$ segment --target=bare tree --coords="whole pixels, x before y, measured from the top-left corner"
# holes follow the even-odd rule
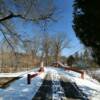
[[[8,34],[14,37],[15,34],[18,37],[17,33],[15,31],[11,31],[15,29],[13,28],[12,30],[12,27],[9,27],[12,22],[10,21],[12,21],[13,18],[18,18],[29,21],[36,22],[45,21],[43,20],[47,21],[46,20],[48,21],[53,20],[55,19],[53,18],[55,13],[55,6],[53,2],[53,0],[45,0],[44,2],[40,0],[16,0],[10,1],[4,0],[0,0],[0,24],[4,25],[2,26],[4,27],[8,30],[6,31],[9,31],[10,34]],[[14,51],[14,49],[12,43],[8,40],[4,32],[1,32],[3,34],[8,43]],[[0,31],[2,30],[2,28],[0,25]],[[11,23],[8,24],[7,23],[7,22],[11,22]],[[5,32],[7,33],[9,32]]]
[[[54,13],[55,9],[53,2],[53,0],[44,0],[44,2],[40,0],[16,0],[10,1],[8,2],[9,4],[8,6],[7,2],[7,0],[3,1],[5,0],[0,0],[0,22],[14,18],[19,17],[17,18],[21,18],[26,20],[35,21],[44,20],[51,19],[49,20],[53,19],[52,17]],[[12,8],[14,7],[17,9]]]
[[[32,38],[32,50],[31,50],[33,58],[36,58],[38,56],[40,49],[41,42],[41,38],[40,34],[35,34]]]
[[[45,22],[56,21],[55,18],[56,12],[57,10],[55,4],[54,5],[53,0],[43,0],[45,1],[39,0],[0,0],[0,34],[2,34],[4,38],[7,43],[7,45],[11,48],[11,52],[13,53],[16,58],[16,59],[14,60],[19,61],[19,59],[17,55],[19,55],[18,48],[20,45],[20,43],[23,43],[24,47],[25,51],[26,49],[26,54],[29,53],[33,60],[35,58],[39,55],[40,51],[41,53],[41,59],[44,55],[45,57],[46,65],[47,65],[49,61],[48,61],[50,53],[51,45],[51,38],[47,35],[45,34],[42,40],[40,40],[40,37],[36,36],[35,36],[32,38],[27,37],[27,39],[22,39],[24,38],[20,36],[20,32],[19,34],[17,30],[16,32],[16,27],[14,26],[13,21],[15,19],[21,19],[22,21],[35,22],[41,24],[41,23],[44,24]],[[42,26],[45,31],[44,25],[42,25]],[[41,41],[42,41],[42,42],[41,46],[40,44]],[[40,50],[41,47],[42,46],[42,50]]]
[[[36,59],[38,59],[39,54],[40,50],[41,39],[40,34],[34,34],[34,36],[30,37],[26,36],[28,37],[23,38],[23,46],[25,53],[31,56],[31,63],[35,64],[37,62]],[[29,59],[28,58],[28,60],[29,60]]]
[[[61,53],[63,49],[68,47],[69,46],[67,38],[65,33],[56,33],[53,37],[53,49],[55,60],[58,61],[60,60]]]
[[[46,34],[43,34],[42,39],[42,44],[41,42],[42,48],[43,49],[41,49],[44,55],[44,59],[46,66],[48,65],[49,61],[50,51],[52,43],[51,45],[52,42],[50,41],[52,41],[50,35],[48,33],[44,33]]]

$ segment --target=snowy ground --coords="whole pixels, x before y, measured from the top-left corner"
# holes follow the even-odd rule
[[[56,69],[55,74],[57,70],[58,74],[59,72],[59,75],[63,75],[72,82],[75,82],[80,89],[81,91],[82,89],[83,93],[87,95],[90,100],[100,100],[100,83],[94,79],[93,79],[85,73],[85,79],[81,79],[80,76],[80,74],[76,72],[70,71],[65,71],[62,69],[57,68],[53,68],[55,71]],[[48,69],[49,71],[53,69],[51,68]]]
[[[80,76],[80,74],[76,72],[70,71],[60,71],[61,73],[59,74],[62,74],[71,81],[76,83],[80,89],[81,91],[82,89],[83,93],[87,95],[90,99],[91,100],[100,100],[100,83],[94,79],[93,79],[85,73],[85,79],[81,79]]]
[[[41,73],[41,74],[37,76],[33,79],[32,80],[32,84],[28,85],[27,82],[27,74],[22,74],[24,75],[20,77],[23,77],[21,78],[18,80],[17,80],[11,84],[10,85],[10,86],[5,89],[0,89],[0,100],[31,100],[32,98],[38,90],[42,83],[43,79],[44,78],[46,73]],[[28,72],[31,74],[36,73],[34,72],[30,71],[32,72]]]
[[[85,79],[81,79],[80,76],[81,75],[77,73],[72,71],[66,71],[62,69],[58,68],[48,67],[49,68],[45,68],[45,72],[33,78],[31,83],[33,84],[27,85],[27,73],[35,73],[35,71],[31,71],[26,73],[26,72],[21,74],[22,79],[21,77],[19,80],[17,80],[10,84],[10,86],[5,89],[0,89],[0,100],[32,100],[32,99],[35,95],[39,89],[42,84],[45,77],[47,73],[50,73],[51,77],[52,85],[52,100],[66,100],[67,96],[66,98],[65,95],[63,87],[61,86],[60,77],[60,76],[64,76],[65,77],[71,82],[77,83],[76,84],[83,93],[86,94],[89,99],[90,100],[100,100],[100,83],[90,77],[86,74],[85,75]]]

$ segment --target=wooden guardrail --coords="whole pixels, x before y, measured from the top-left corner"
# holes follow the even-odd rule
[[[59,67],[59,66],[64,68],[65,70],[69,70],[77,72],[81,74],[81,78],[84,79],[84,71],[81,71],[80,69],[73,67],[69,66],[65,66],[65,65],[58,61],[59,62],[55,62],[50,65],[52,66]]]
[[[31,79],[38,75],[42,72],[44,72],[43,62],[42,61],[41,66],[37,73],[32,74],[28,74],[27,77],[27,84],[31,84]]]
[[[67,66],[65,69],[65,70],[69,70],[77,72],[81,74],[81,78],[84,79],[84,71],[82,71],[76,68],[72,67],[68,68]]]
[[[27,77],[27,84],[31,84],[31,79],[43,72],[44,72],[44,68],[40,68],[37,73],[32,74],[28,74]]]

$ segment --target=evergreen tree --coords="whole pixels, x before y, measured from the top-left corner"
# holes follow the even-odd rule
[[[72,68],[72,64],[73,64],[75,60],[73,56],[72,55],[68,57],[67,62],[68,66],[71,66]]]
[[[100,64],[99,60],[100,58],[100,36],[99,38],[100,30],[100,7],[99,0],[74,0],[74,5],[73,3],[74,11],[73,13],[74,17],[73,24],[73,28],[75,32],[77,37],[79,37],[82,42],[88,47],[92,47],[93,51],[94,51],[93,56],[98,63]]]

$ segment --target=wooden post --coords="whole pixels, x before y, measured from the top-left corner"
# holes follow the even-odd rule
[[[84,79],[84,72],[81,73],[81,78]]]
[[[31,79],[39,74],[40,73],[33,73],[35,74],[30,75],[32,74],[28,74],[27,77],[27,84],[31,84]],[[42,61],[40,67],[39,72],[44,72],[43,62]]]
[[[31,75],[29,73],[27,76],[27,84],[31,84]]]
[[[44,67],[44,64],[42,60],[40,67]]]
[[[44,66],[42,61],[40,67],[39,72],[44,72]]]

